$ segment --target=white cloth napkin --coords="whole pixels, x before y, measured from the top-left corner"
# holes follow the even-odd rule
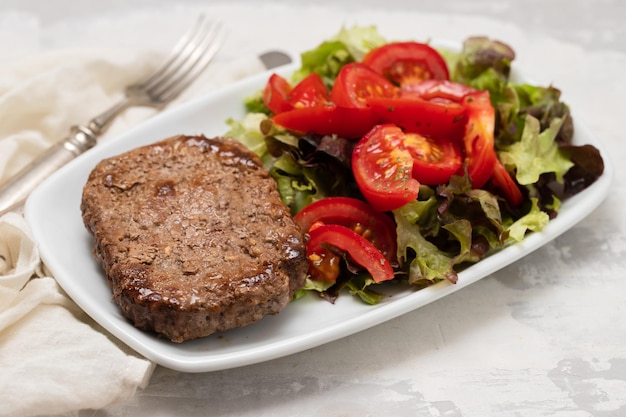
[[[39,264],[38,251],[21,216],[11,213],[0,218],[0,338],[0,386],[3,398],[0,414],[4,416],[35,415],[46,413],[58,413],[87,406],[95,408],[128,398],[133,395],[137,387],[143,387],[148,381],[154,366],[148,361],[127,353],[94,327],[90,320],[61,291],[53,278],[46,277],[38,270]],[[30,279],[35,273],[39,278]]]
[[[154,364],[132,352],[98,326],[69,299],[41,264],[37,247],[22,216],[16,212],[0,216],[0,370],[0,416],[26,416],[57,414],[83,409],[97,409],[112,403],[127,400],[148,383]],[[64,137],[72,124],[84,123],[120,98],[125,85],[141,78],[156,67],[166,54],[125,50],[96,49],[92,50],[65,50],[36,55],[11,62],[0,69],[0,182],[20,169],[48,146]],[[214,62],[196,83],[179,98],[178,102],[203,94],[231,81],[262,70],[262,64],[255,56]],[[116,121],[101,140],[105,140],[154,114],[156,110],[145,108],[132,108]]]

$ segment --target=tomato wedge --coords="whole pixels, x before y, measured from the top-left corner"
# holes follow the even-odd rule
[[[413,159],[412,176],[422,184],[431,185],[445,184],[449,181],[451,176],[457,173],[462,166],[462,158],[460,149],[456,142],[443,138],[437,140],[415,133],[406,133],[403,142],[402,146],[409,151]]]
[[[415,83],[404,86],[399,90],[399,95],[403,97],[418,97],[427,100],[431,100],[443,102],[449,101],[460,103],[464,96],[470,93],[476,92],[477,90],[467,85],[447,80],[432,80],[425,80],[419,83]]]
[[[444,80],[449,79],[449,73],[447,65],[442,56],[433,48],[426,44],[417,42],[396,42],[386,44],[374,49],[367,53],[363,60],[363,63],[382,75],[396,85],[403,86],[431,79]]]
[[[480,91],[468,94],[463,98],[463,102],[466,109],[468,118],[463,139],[464,152],[469,174],[473,188],[482,188],[491,177],[498,159],[494,148],[495,110],[491,104],[490,99],[489,91]]]
[[[295,86],[288,95],[288,102],[291,104],[292,108],[299,108],[327,105],[330,98],[330,94],[320,75],[316,73],[311,73]]]
[[[262,96],[264,104],[274,113],[280,113],[291,109],[294,107],[289,102],[288,96],[292,88],[289,82],[281,76],[277,74],[272,74],[269,79],[263,91],[263,96]]]
[[[385,122],[390,122],[398,125],[408,132],[413,132],[437,139],[460,140],[463,135],[467,118],[465,107],[462,102],[464,96],[477,90],[468,86],[446,80],[426,80],[421,82],[404,86],[397,90],[397,96],[392,98],[384,97],[373,97],[368,99],[368,103],[376,114]]]
[[[344,66],[340,71],[333,85],[331,93],[331,100],[339,106],[366,108],[368,97],[393,97],[396,93],[396,87],[390,82],[367,66],[361,63],[352,63]]]
[[[327,224],[336,224],[348,227],[370,241],[390,262],[395,263],[397,242],[395,223],[386,215],[376,211],[364,201],[348,197],[328,197],[309,204],[294,216],[294,219],[304,231],[308,231],[314,223],[321,222]]]
[[[369,241],[354,231],[344,226],[333,224],[329,224],[316,227],[309,231],[309,239],[307,243],[307,251],[309,259],[310,270],[312,277],[316,276],[315,271],[320,263],[329,252],[328,245],[335,247],[347,253],[352,261],[364,268],[371,274],[375,282],[380,282],[392,279],[394,278],[394,273],[391,265],[378,249],[372,245]],[[330,277],[326,276],[326,280],[335,280]]]
[[[495,188],[502,193],[511,206],[515,207],[523,202],[524,198],[522,193],[519,187],[501,162],[497,159],[493,173],[492,182]]]
[[[365,198],[376,211],[389,211],[400,207],[408,202],[416,199],[419,191],[419,182],[412,177],[413,158],[408,150],[403,148],[404,132],[398,127],[392,124],[385,124],[376,126],[357,143],[352,153],[352,168],[357,185]]]
[[[335,134],[344,138],[351,139],[359,139],[371,129],[378,121],[378,117],[368,108],[350,108],[337,106],[331,103],[326,105],[295,109],[274,115],[272,119],[276,124],[290,130],[302,133],[315,133],[323,135],[331,135]]]
[[[354,139],[360,138],[372,128],[377,122],[378,118],[369,108],[357,106],[352,103],[345,105],[338,105],[330,100],[330,94],[321,77],[317,73],[312,73],[295,86],[285,98],[290,107],[283,111],[278,112],[271,118],[276,124],[290,130],[303,133],[315,133],[323,135],[330,135],[335,134],[345,138]],[[272,85],[278,82],[274,81]]]
[[[418,97],[407,97],[399,96],[394,98],[382,97],[373,97],[368,99],[368,103],[373,111],[383,123],[392,123],[402,127],[405,131],[417,133],[426,136],[436,138],[445,138],[449,140],[460,140],[463,134],[466,120],[465,108],[459,103],[450,102],[444,103],[425,100]]]

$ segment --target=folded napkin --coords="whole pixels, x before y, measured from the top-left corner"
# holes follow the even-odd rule
[[[132,352],[96,324],[71,301],[41,264],[37,247],[21,214],[9,213],[0,218],[0,370],[0,416],[27,416],[56,414],[85,409],[97,409],[112,403],[129,399],[138,389],[147,386],[154,364]],[[165,56],[155,52],[98,49],[56,51],[18,59],[0,67],[0,111],[3,121],[0,125],[0,182],[16,172],[51,144],[62,139],[72,124],[86,122],[121,98],[124,86],[143,77],[155,68]],[[221,61],[217,58],[198,81],[171,105],[199,96],[229,82],[264,69],[257,57],[241,57]],[[116,134],[152,116],[156,111],[148,108],[133,108],[117,119],[101,140],[105,141]]]
[[[0,388],[3,399],[0,409],[0,416],[20,416],[59,413],[82,408],[98,408],[113,402],[128,399],[138,387],[144,387],[149,379],[153,366],[150,362],[124,351],[102,333],[94,328],[92,323],[60,289],[53,278],[44,276],[38,269],[39,262],[37,249],[21,216],[11,213],[0,218],[0,350]],[[34,275],[39,277],[30,279]]]

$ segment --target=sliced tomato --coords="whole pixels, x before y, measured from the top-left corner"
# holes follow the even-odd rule
[[[481,91],[468,94],[463,98],[463,103],[466,109],[468,119],[465,128],[463,142],[466,164],[473,188],[481,188],[491,178],[497,161],[497,157],[494,146],[495,110],[491,104],[490,99],[489,91]]]
[[[447,183],[452,175],[456,174],[462,166],[462,158],[460,149],[456,142],[443,138],[437,140],[415,133],[406,133],[403,142],[402,146],[409,151],[413,159],[412,176],[422,184],[431,185],[437,185]]]
[[[404,97],[418,97],[427,100],[438,100],[442,102],[449,101],[460,103],[464,96],[470,93],[476,92],[476,89],[467,85],[447,80],[440,80],[430,79],[421,82],[403,86],[399,91],[399,96]]]
[[[465,107],[462,102],[464,96],[476,90],[468,86],[446,80],[428,80],[410,85],[398,89],[397,96],[393,98],[381,97],[373,97],[369,99],[368,103],[381,119],[385,122],[395,123],[408,132],[413,132],[437,139],[460,140],[463,135],[467,119]]]
[[[493,171],[492,182],[495,188],[502,193],[510,205],[514,207],[520,204],[525,199],[519,187],[501,162],[497,160]]]
[[[393,97],[396,93],[396,87],[390,82],[367,66],[361,63],[352,63],[344,66],[340,71],[333,85],[331,93],[331,100],[339,106],[350,107],[367,107],[367,99],[370,97]]]
[[[384,92],[384,87],[376,86],[376,82],[387,83],[389,87],[394,88],[385,80],[361,64],[349,64],[342,69],[342,78],[335,82],[332,93],[329,93],[320,76],[314,73],[307,77],[294,87],[288,98],[288,102],[292,105],[292,109],[275,115],[272,120],[278,125],[288,129],[302,133],[315,133],[323,135],[335,134],[345,138],[355,139],[360,138],[372,128],[378,121],[376,114],[369,108],[361,104],[362,98],[358,94],[365,95],[370,90],[374,93],[380,89]]]
[[[370,108],[356,108],[340,107],[332,103],[322,106],[317,106],[305,108],[298,108],[277,114],[272,117],[273,121],[278,125],[290,130],[302,133],[315,133],[323,135],[330,135],[334,134],[349,139],[359,139],[373,127],[377,122],[378,118]]]
[[[364,196],[374,209],[380,211],[389,211],[400,207],[408,202],[416,199],[419,191],[419,182],[412,177],[413,158],[409,151],[403,148],[404,132],[397,126],[390,124],[376,126],[357,143],[352,153],[352,168],[357,185]]]
[[[375,282],[380,282],[393,279],[394,275],[393,269],[390,263],[376,247],[365,238],[349,228],[344,226],[333,224],[321,225],[312,229],[308,232],[309,238],[307,245],[307,251],[309,259],[310,274],[313,278],[319,277],[318,273],[320,270],[318,266],[323,265],[323,261],[328,258],[333,251],[329,249],[328,245],[339,249],[348,254],[351,260],[367,270],[372,276]],[[324,279],[333,281],[337,278],[323,274]]]
[[[350,228],[371,242],[390,261],[394,263],[396,259],[397,240],[395,223],[386,215],[376,211],[367,203],[358,199],[347,197],[327,197],[310,204],[295,215],[294,219],[304,231],[308,231],[314,223],[321,222],[327,224],[337,224]]]
[[[397,42],[386,44],[370,51],[363,59],[363,63],[395,84],[402,86],[412,84],[431,79],[444,80],[449,79],[449,73],[447,65],[445,61],[438,51],[426,44],[417,42]]]
[[[269,79],[263,91],[263,103],[274,113],[280,113],[292,109],[293,107],[291,103],[289,103],[289,94],[293,88],[286,79],[277,74],[272,74]]]
[[[295,86],[288,95],[288,102],[291,104],[292,108],[301,108],[327,105],[330,98],[330,94],[320,75],[316,73],[311,73]]]
[[[418,97],[405,97],[399,96],[394,98],[382,97],[373,97],[367,100],[372,110],[383,123],[392,123],[402,127],[405,131],[417,133],[426,136],[436,138],[445,138],[449,140],[461,140],[467,119],[465,109],[461,104],[453,102],[440,102],[425,100]]]
[[[340,273],[341,256],[340,256],[329,251],[322,251],[308,254],[308,258],[309,268],[308,272],[311,279],[317,281],[323,281],[333,283],[336,281]]]

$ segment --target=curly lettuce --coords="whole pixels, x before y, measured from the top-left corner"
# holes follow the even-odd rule
[[[603,161],[598,150],[590,145],[573,145],[574,126],[568,105],[561,100],[561,92],[555,87],[516,83],[511,80],[511,66],[516,54],[506,43],[484,37],[470,37],[464,42],[460,51],[441,51],[449,67],[452,80],[489,92],[496,114],[494,142],[499,161],[519,186],[526,200],[518,206],[511,207],[490,181],[481,189],[473,189],[468,174],[453,176],[449,182],[435,187],[421,186],[418,199],[392,212],[396,224],[398,269],[396,275],[415,287],[425,287],[440,281],[456,282],[459,271],[510,244],[521,241],[528,233],[541,231],[558,212],[562,199],[581,191],[593,183],[603,172]],[[257,152],[276,181],[283,200],[294,214],[313,201],[330,196],[361,197],[349,164],[354,143],[334,135],[295,135],[276,126],[267,117],[268,111],[258,94],[246,100],[246,106],[253,113],[241,122],[231,121],[231,133]],[[301,66],[290,80],[295,83],[314,72],[319,74],[330,89],[343,65],[362,60],[368,51],[387,42],[373,26],[363,27],[341,28],[338,34],[301,55]],[[341,275],[336,283],[322,283],[309,280],[300,294],[313,290],[332,303],[343,289],[367,303],[376,304],[383,297],[372,289],[377,286],[367,273]]]
[[[350,28],[342,27],[340,31],[334,36],[311,49],[301,53],[301,67],[292,74],[290,81],[295,84],[303,79],[311,73],[319,74],[328,88],[331,88],[338,73],[343,66],[350,63],[361,61],[366,53],[372,49],[382,45],[387,42],[379,33],[375,26],[355,26]],[[258,91],[244,99],[244,104],[248,112],[270,114],[269,110],[262,100],[262,92]]]
[[[378,32],[375,26],[354,26],[351,28],[342,27],[337,35],[322,43],[316,47],[301,54],[301,68],[294,73],[292,81],[296,82],[304,78],[308,75],[314,72],[320,75],[325,82],[327,86],[331,87],[340,70],[343,66],[349,63],[361,61],[365,54],[372,49],[386,43],[386,41]]]
[[[573,146],[574,126],[569,107],[561,98],[561,91],[553,86],[540,86],[523,83],[516,84],[510,80],[511,64],[515,57],[513,50],[504,43],[483,37],[471,37],[464,42],[461,51],[448,61],[452,67],[452,80],[490,91],[493,106],[496,110],[495,145],[501,160],[509,172],[525,190],[529,198],[538,198],[539,209],[546,210],[552,216],[557,215],[552,202],[581,191],[593,183],[603,173],[604,165],[599,150],[591,145]],[[512,213],[515,218],[525,213]],[[525,204],[527,211],[531,209],[530,204]]]
[[[538,182],[541,175],[545,173],[554,173],[558,182],[563,182],[564,176],[574,164],[570,159],[567,151],[559,147],[555,139],[563,123],[562,119],[554,118],[547,129],[541,131],[539,120],[527,114],[525,124],[520,140],[509,146],[506,150],[499,153],[499,157],[502,163],[515,173],[515,177],[520,185],[530,185]]]
[[[234,138],[240,141],[260,157],[261,157],[266,153],[267,149],[265,142],[265,136],[261,131],[261,126],[262,122],[268,119],[267,114],[255,112],[251,112],[246,114],[242,120],[236,120],[231,118],[226,121],[230,128],[226,135]]]

